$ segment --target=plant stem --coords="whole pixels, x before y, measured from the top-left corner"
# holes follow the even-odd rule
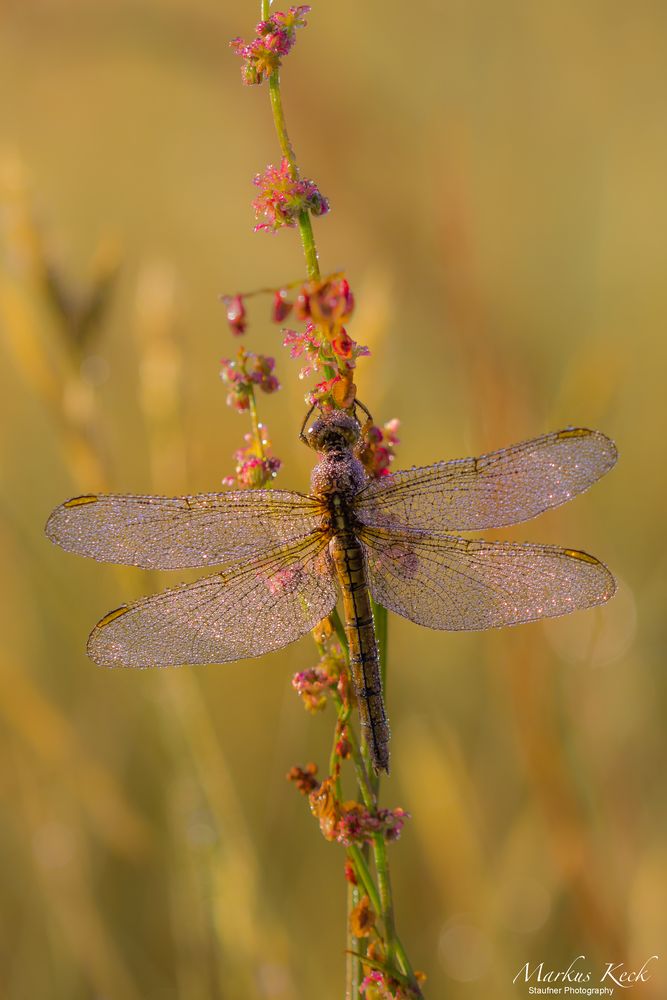
[[[386,843],[382,834],[376,834],[373,839],[373,850],[381,903],[381,910],[384,926],[387,951],[387,963],[390,968],[394,967],[396,955],[396,936],[393,901],[386,848]]]
[[[281,95],[279,69],[269,75],[269,91],[274,123],[282,154],[289,166],[291,176],[294,181],[299,180],[299,172],[295,154],[287,130]],[[320,270],[310,215],[305,208],[298,216],[298,226],[305,257],[308,277],[312,280],[320,280]]]
[[[359,988],[361,983],[362,971],[361,962],[357,954],[365,947],[363,939],[356,938],[351,928],[349,919],[347,925],[347,946],[348,950],[346,968],[346,997],[356,1000],[359,995]],[[361,896],[358,886],[348,883],[348,892],[347,909],[350,914],[359,903]]]
[[[264,445],[262,437],[262,429],[259,422],[254,391],[251,387],[248,396],[249,406],[249,410],[256,450],[259,458],[264,462],[265,456]]]
[[[348,847],[348,856],[352,862],[357,876],[375,911],[381,914],[384,927],[388,968],[399,972],[399,965],[417,996],[422,994],[404,949],[396,934],[393,901],[386,846],[383,834],[376,834],[373,839],[373,850],[378,886],[374,883],[364,851],[357,844]],[[352,727],[348,723],[347,732],[361,797],[369,810],[377,809],[379,779],[371,769],[366,746],[362,748]],[[296,156],[287,131],[280,87],[280,75],[278,68],[269,75],[269,90],[273,119],[282,154],[289,167],[291,178],[296,181],[300,177]],[[355,941],[349,926],[349,916],[358,901],[358,888],[351,886],[348,895],[348,949],[356,954],[347,957],[346,996],[357,997],[361,975],[361,960],[354,947]],[[306,209],[299,214],[298,225],[309,279],[319,281],[321,276],[310,214]],[[383,688],[386,682],[387,612],[382,606],[373,604],[375,619]],[[348,649],[344,626],[336,609],[329,617],[346,654]],[[251,393],[250,410],[257,441],[261,448],[261,434],[257,420],[254,397]],[[266,21],[270,15],[270,0],[261,0],[261,18]],[[342,700],[337,697],[338,721],[342,722],[344,717]],[[328,366],[324,369],[327,380],[333,376],[335,371]],[[336,776],[336,792],[340,798],[340,775]],[[335,743],[331,759],[332,771],[335,754]]]
[[[329,617],[346,656],[348,652],[348,647],[347,638],[343,624],[339,614],[335,607]]]

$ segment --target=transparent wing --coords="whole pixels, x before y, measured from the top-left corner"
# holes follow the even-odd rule
[[[370,483],[356,496],[355,509],[360,522],[371,526],[440,531],[462,531],[504,526],[529,519],[548,509],[563,503],[590,487],[615,464],[617,454],[614,442],[599,432],[583,429],[567,429],[479,457],[438,463],[428,467],[401,471]]]
[[[249,490],[176,497],[93,495],[74,498],[55,509],[47,522],[46,531],[49,538],[67,550],[105,562],[119,563],[153,569],[170,569],[221,564],[254,556],[275,546],[306,537],[321,525],[320,506],[316,500],[296,493],[274,490]]]
[[[595,558],[582,552],[553,546],[461,539],[448,536],[388,532],[381,529],[364,528],[358,534],[365,547],[371,593],[375,600],[392,611],[430,628],[452,630],[479,630],[510,625],[560,615],[606,602],[615,592],[615,582],[607,568]]]
[[[140,600],[110,613],[101,620],[90,635],[87,648],[89,656],[100,665],[140,667],[188,664],[220,663],[258,655],[283,647],[305,634],[330,613],[336,602],[336,591],[325,534],[316,531],[312,536],[294,545],[281,548],[262,558],[238,564],[212,576]]]

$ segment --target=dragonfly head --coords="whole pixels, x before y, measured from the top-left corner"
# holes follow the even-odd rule
[[[320,415],[306,433],[306,442],[317,452],[324,453],[350,450],[358,443],[361,432],[360,424],[355,418],[340,410],[335,410]]]

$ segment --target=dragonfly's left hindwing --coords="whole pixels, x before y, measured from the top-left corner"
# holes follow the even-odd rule
[[[472,540],[420,532],[398,532],[364,527],[358,535],[365,548],[370,589],[374,599],[386,608],[428,628],[448,630],[480,630],[517,624],[560,615],[606,602],[615,593],[615,582],[607,567],[589,554],[556,546]]]
[[[88,653],[99,665],[139,667],[220,663],[261,655],[289,644],[307,633],[331,613],[336,602],[337,592],[328,550],[328,536],[318,530],[296,544],[280,547],[266,555],[231,566],[219,573],[138,601],[108,614],[95,627],[88,640]]]

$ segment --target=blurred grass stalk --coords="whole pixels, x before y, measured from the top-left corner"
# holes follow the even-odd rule
[[[273,917],[268,900],[258,898],[259,865],[228,766],[193,672],[184,670],[155,677],[170,695],[161,705],[169,744],[180,731],[186,752],[174,756],[172,808],[176,873],[170,887],[179,994],[186,1000],[211,996],[206,962],[194,962],[190,913],[200,910],[200,925],[216,928],[215,960],[220,993],[258,999],[267,995],[293,1000],[287,943],[279,921]],[[92,893],[91,860],[97,838],[136,861],[155,846],[154,835],[105,766],[96,764],[57,705],[42,692],[24,663],[10,669],[6,662],[0,675],[0,711],[13,731],[21,781],[23,814],[29,844],[38,841],[40,827],[61,810],[61,793],[72,811],[88,813],[89,823],[79,830],[75,821],[62,821],[70,839],[71,864],[38,867],[45,916],[53,913],[82,976],[97,993],[133,1000],[145,995],[130,973]],[[18,163],[11,164],[14,183],[3,193],[7,208],[4,263],[0,277],[0,305],[5,342],[25,389],[48,413],[59,432],[64,464],[77,490],[97,490],[109,487],[110,477],[101,446],[103,424],[88,361],[107,314],[112,269],[108,263],[95,274],[82,299],[95,304],[86,323],[65,308],[66,295],[54,293],[54,274],[62,291],[66,287],[60,266],[50,257],[35,223]],[[166,269],[153,267],[142,273],[137,293],[136,328],[143,419],[145,423],[150,467],[155,488],[172,490],[186,478],[187,454],[182,428],[181,359],[174,336],[174,279]],[[178,787],[186,775],[199,786],[216,825],[216,846],[199,865],[188,858],[192,846],[184,835],[186,816],[179,808]],[[56,766],[60,777],[46,803],[34,791],[44,785],[38,771]],[[206,936],[197,949],[206,948]]]
[[[604,856],[603,846],[593,835],[581,799],[582,789],[595,797],[585,764],[568,754],[561,723],[557,681],[544,667],[544,634],[527,627],[510,645],[505,636],[506,657],[500,672],[513,713],[514,732],[534,799],[543,815],[544,828],[573,926],[573,939],[592,943],[601,959],[613,953],[616,962],[627,960],[626,930],[612,912],[608,876],[601,861]],[[479,392],[486,401],[484,411],[471,410],[474,440],[483,442],[492,421],[495,437],[499,428],[510,441],[520,434],[522,427],[536,424],[535,402],[525,390],[531,381],[514,371],[516,359],[502,358],[488,334],[488,324],[479,290],[472,247],[469,209],[463,189],[453,188],[443,206],[442,246],[442,276],[462,371],[470,384],[470,398]],[[572,384],[587,386],[583,396],[596,399],[601,414],[609,406],[620,369],[612,351],[587,352],[580,357],[573,357],[562,383],[565,396],[576,401],[582,395],[572,391]],[[462,872],[480,870],[480,858],[473,864],[463,859],[446,878],[449,893]],[[418,758],[440,770],[444,765],[423,741],[419,750],[414,750],[414,767]],[[424,781],[445,788],[452,786],[451,778],[424,773]],[[453,839],[473,844],[472,828]],[[464,897],[484,898],[476,889]],[[502,957],[495,955],[495,967],[502,966]],[[601,377],[600,355],[605,361]]]
[[[215,822],[218,840],[216,849],[210,852],[205,874],[212,922],[218,936],[218,984],[231,994],[251,998],[267,995],[261,987],[261,969],[272,970],[280,988],[276,995],[290,1000],[293,996],[287,944],[280,924],[262,890],[260,864],[252,846],[252,836],[243,816],[243,809],[194,670],[168,671],[163,678],[168,690],[169,717],[164,721],[171,740],[174,726],[184,734],[193,772]],[[165,267],[153,267],[144,272],[138,287],[136,333],[140,379],[140,400],[145,424],[154,491],[159,494],[184,489],[189,464],[183,422],[182,361],[175,337],[175,279]],[[179,906],[185,886],[173,897],[174,907],[172,915],[177,946],[184,915]],[[181,955],[188,974],[183,973],[184,997],[190,1000],[193,974],[186,947]]]

